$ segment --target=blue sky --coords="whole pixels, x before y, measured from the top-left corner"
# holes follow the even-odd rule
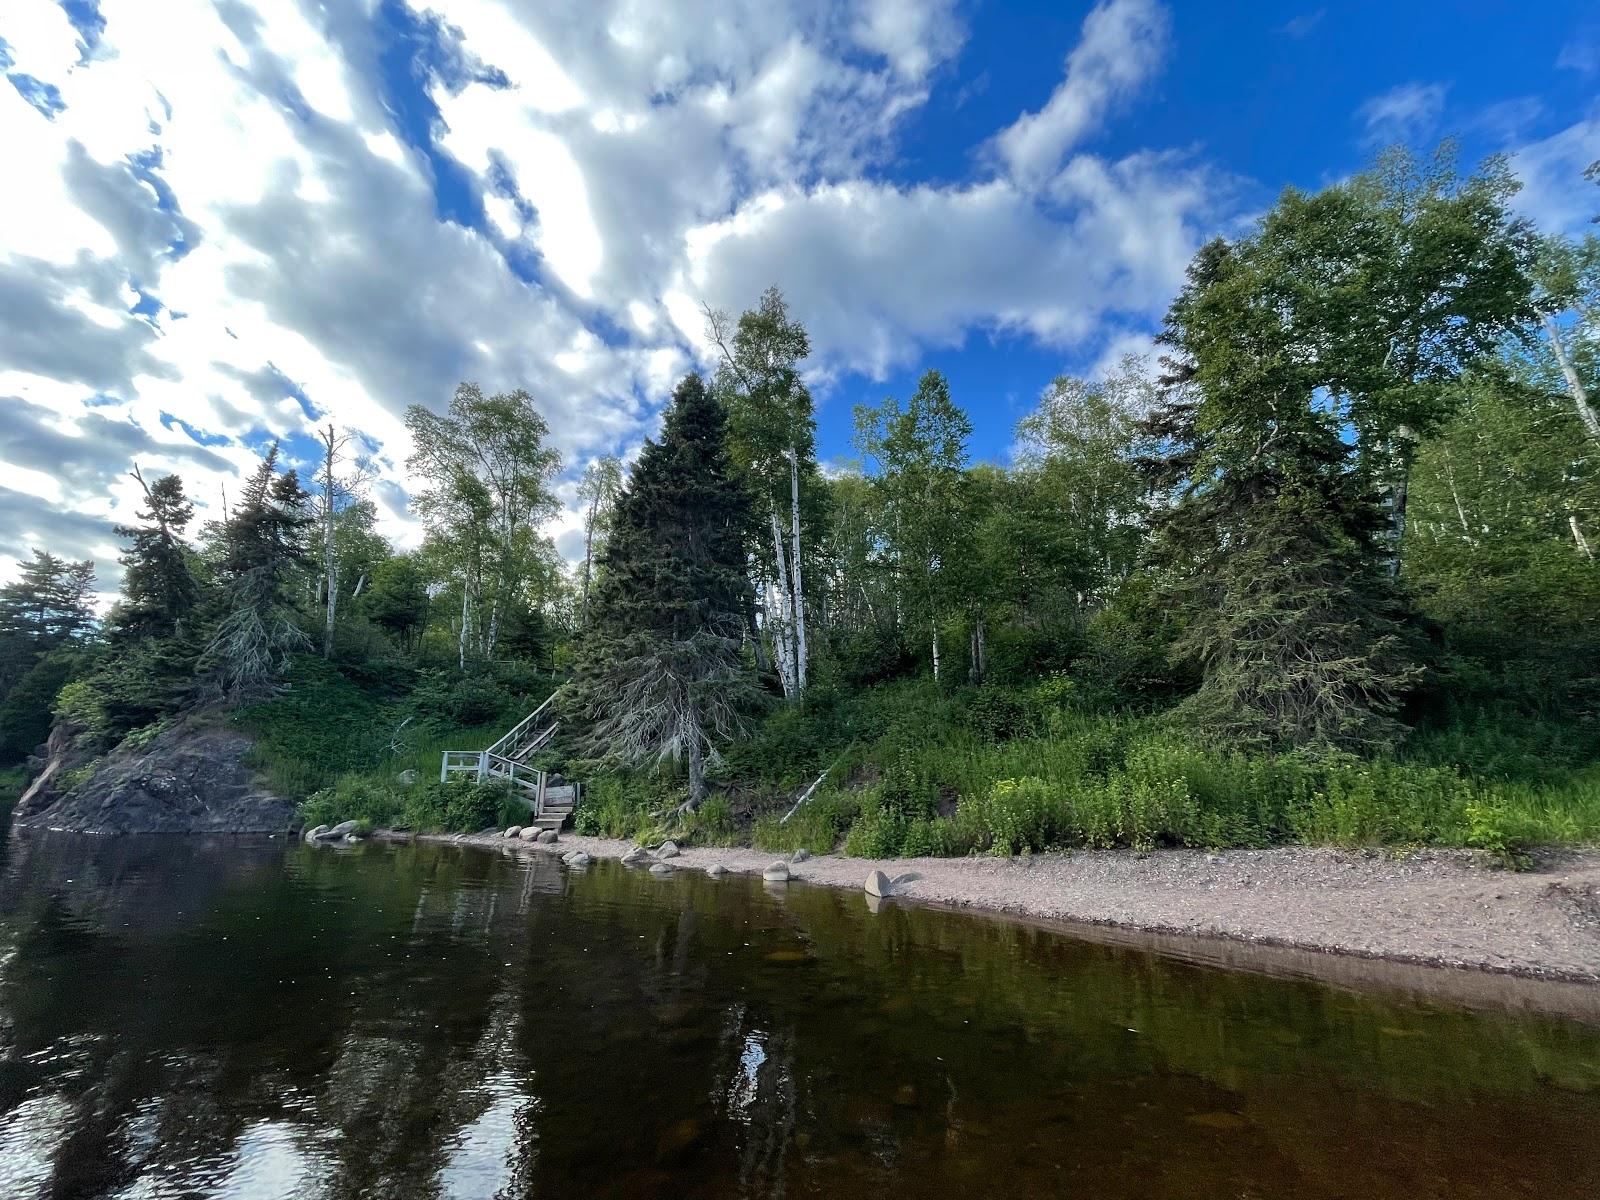
[[[378,454],[377,498],[386,531],[408,544],[405,405],[443,405],[457,380],[528,389],[543,404],[572,479],[595,453],[636,449],[677,376],[710,364],[698,304],[739,310],[776,282],[812,332],[821,455],[849,458],[852,406],[910,392],[922,369],[940,367],[974,420],[973,457],[1004,461],[1015,425],[1055,374],[1101,371],[1124,350],[1144,351],[1193,249],[1209,235],[1241,231],[1285,185],[1313,188],[1358,170],[1383,144],[1459,137],[1465,162],[1504,152],[1527,185],[1520,204],[1547,229],[1577,228],[1596,207],[1580,170],[1600,155],[1600,17],[1590,4],[1418,3],[980,3],[964,0],[436,0],[164,0],[158,23],[144,0],[6,0],[0,12],[0,148],[11,184],[0,190],[0,578],[34,545],[98,560],[114,585],[112,525],[136,500],[127,466],[179,471],[208,506],[273,435],[304,460],[318,423],[358,430]],[[577,525],[570,512],[550,532],[570,551]]]

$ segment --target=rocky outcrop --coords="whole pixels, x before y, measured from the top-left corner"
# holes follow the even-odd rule
[[[68,735],[53,732],[45,767],[18,805],[15,825],[96,833],[278,833],[294,828],[295,804],[267,790],[246,760],[252,739],[222,724],[218,718],[195,713],[139,747],[122,746],[107,755],[84,780],[79,778],[84,763]]]

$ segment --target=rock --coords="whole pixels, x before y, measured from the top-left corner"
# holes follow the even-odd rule
[[[879,913],[885,906],[885,902],[883,898],[867,893],[864,898],[865,898],[869,912],[875,915]]]
[[[327,840],[334,840],[342,838],[359,831],[360,823],[354,820],[347,820],[336,825],[326,831],[321,837]]]
[[[573,853],[570,858],[566,860],[568,865],[574,867],[586,867],[590,865],[592,860],[586,852],[580,850]]]
[[[763,880],[769,882],[787,882],[790,877],[789,865],[780,859],[768,865],[763,871]]]
[[[707,868],[707,874],[712,878],[720,878],[726,874],[727,869],[724,865],[717,863]]]
[[[507,839],[511,839],[518,838],[522,832],[523,826],[511,826],[505,830],[503,836]]]
[[[491,826],[480,829],[476,836],[481,837],[497,836],[500,832],[499,826]]]
[[[521,840],[532,842],[537,841],[540,831],[536,826],[529,826],[523,828],[520,832],[519,836]]]
[[[560,860],[563,864],[569,863],[572,858],[576,856],[580,852],[576,850],[570,850],[561,855]]]
[[[669,863],[657,861],[653,863],[649,869],[651,874],[664,875],[673,873],[674,869]]]
[[[808,849],[801,847],[794,852],[791,856],[790,862],[798,864],[809,860],[812,856]]]
[[[408,769],[399,773],[396,777],[397,783],[404,787],[410,787],[415,785],[418,779],[418,772],[414,769]]]
[[[912,882],[921,878],[920,874],[916,872],[905,872],[894,876],[891,882],[892,886],[897,888],[906,883]]]
[[[636,846],[626,853],[621,860],[624,865],[639,865],[654,861],[650,852],[643,848]]]
[[[351,833],[344,836],[342,840],[344,844],[353,844],[361,842],[364,840],[358,833]]]
[[[304,832],[304,840],[308,843],[312,843],[318,840],[321,836],[327,832],[329,827],[325,824],[320,824]]]
[[[890,895],[893,885],[888,876],[881,870],[874,870],[867,877],[863,886],[865,891],[870,895],[882,898]]]
[[[657,857],[664,860],[678,857],[680,852],[674,841],[668,840],[659,847],[655,853]]]
[[[254,744],[250,736],[229,725],[227,712],[213,708],[193,711],[142,745],[115,748],[96,764],[73,739],[82,729],[62,720],[52,730],[46,748],[49,760],[18,801],[14,811],[15,825],[107,834],[140,833],[280,833],[293,830],[297,825],[294,802],[269,792],[249,759]],[[80,778],[79,767],[92,767],[87,778]]]
[[[537,833],[537,842],[544,844],[556,844],[559,839],[556,829],[544,829]]]

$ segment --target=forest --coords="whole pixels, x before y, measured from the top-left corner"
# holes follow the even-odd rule
[[[854,463],[819,463],[804,319],[774,286],[737,316],[706,309],[707,375],[686,375],[637,459],[581,463],[582,561],[565,563],[548,534],[564,464],[534,396],[462,384],[440,409],[409,408],[411,498],[427,535],[406,553],[381,537],[358,442],[328,423],[319,461],[295,469],[273,445],[218,519],[199,523],[182,479],[134,472],[146,499],[123,539],[121,596],[105,614],[95,612],[95,565],[38,551],[0,591],[0,766],[12,791],[27,779],[51,730],[83,753],[69,788],[108,755],[203,714],[252,733],[256,767],[314,823],[354,818],[377,826],[466,831],[514,822],[516,802],[491,785],[436,783],[441,750],[481,747],[553,693],[562,733],[540,764],[584,783],[580,832],[881,856],[1029,852],[1071,847],[1260,846],[1283,842],[1473,846],[1514,865],[1533,846],[1600,839],[1600,414],[1600,236],[1554,237],[1515,215],[1516,180],[1498,159],[1463,173],[1448,145],[1429,157],[1389,151],[1363,173],[1314,193],[1289,189],[1243,234],[1199,250],[1148,359],[1128,358],[1109,375],[1051,380],[1017,427],[1009,464],[972,462],[966,398],[930,369],[912,394],[856,408]]]

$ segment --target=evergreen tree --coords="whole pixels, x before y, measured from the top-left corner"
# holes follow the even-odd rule
[[[1167,398],[1143,427],[1161,450],[1142,460],[1153,490],[1169,504],[1155,516],[1156,560],[1172,574],[1174,595],[1188,621],[1177,650],[1200,661],[1204,675],[1199,689],[1179,712],[1207,734],[1240,744],[1372,746],[1393,741],[1400,729],[1392,714],[1418,671],[1407,657],[1397,596],[1384,570],[1378,539],[1384,519],[1355,464],[1337,412],[1319,398],[1317,364],[1293,353],[1284,328],[1285,314],[1249,256],[1218,240],[1201,250],[1168,317],[1163,340],[1179,352]]]
[[[279,447],[274,442],[243,490],[243,494],[222,528],[220,573],[223,584],[222,608],[201,662],[200,695],[207,699],[240,700],[269,691],[287,669],[291,654],[312,644],[301,626],[295,599],[313,562],[307,539],[312,520],[306,511],[307,498],[294,471],[278,472]]]
[[[194,610],[200,590],[190,565],[191,553],[182,537],[194,513],[179,476],[167,474],[148,484],[136,466],[131,473],[145,493],[145,506],[136,512],[140,525],[115,527],[116,534],[132,543],[120,560],[124,568],[122,597],[109,622],[115,639],[128,640],[175,635]]]
[[[690,808],[705,796],[705,768],[716,760],[720,744],[736,733],[757,693],[740,653],[748,588],[743,540],[749,501],[729,470],[726,411],[693,373],[678,385],[659,440],[646,442],[628,484],[619,497],[565,707],[581,730],[580,742],[593,757],[632,766],[671,760],[688,764]]]
[[[18,638],[38,654],[83,638],[92,630],[94,622],[93,606],[94,565],[91,561],[69,562],[36,548],[31,559],[20,564],[19,578],[0,588],[0,639]]]

